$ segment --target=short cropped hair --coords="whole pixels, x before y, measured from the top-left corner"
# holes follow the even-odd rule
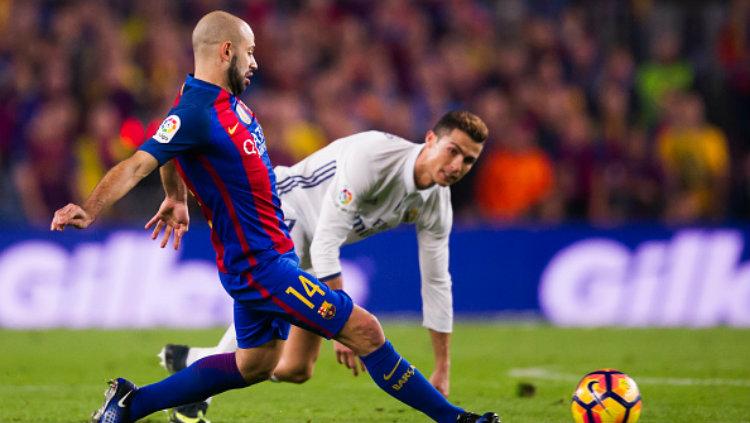
[[[458,110],[449,112],[442,116],[432,129],[439,136],[449,133],[454,129],[458,129],[465,133],[474,141],[478,143],[483,143],[488,137],[488,128],[481,118],[467,111]]]

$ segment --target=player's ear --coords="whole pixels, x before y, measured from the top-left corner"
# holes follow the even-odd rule
[[[429,146],[431,146],[435,144],[437,140],[437,135],[434,131],[430,130],[429,129],[425,136],[425,144]]]
[[[224,41],[220,46],[220,54],[222,61],[226,60],[228,63],[231,59],[232,49],[232,45],[231,41]]]

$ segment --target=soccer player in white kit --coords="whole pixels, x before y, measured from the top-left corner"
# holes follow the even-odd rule
[[[339,249],[343,245],[360,241],[376,233],[407,223],[416,225],[420,264],[423,325],[430,333],[436,365],[429,380],[444,396],[449,394],[450,357],[449,351],[453,320],[451,277],[449,270],[449,239],[452,223],[452,211],[449,186],[458,181],[472,168],[481,153],[489,130],[480,118],[466,110],[446,113],[427,134],[423,144],[417,144],[394,135],[377,131],[362,132],[335,141],[291,167],[276,166],[277,186],[285,218],[302,268],[307,270],[334,289],[346,289],[340,273]],[[304,384],[311,377],[321,344],[320,336],[293,326],[272,380]],[[177,371],[206,356],[233,351],[237,348],[233,324],[214,348],[200,348],[169,344],[161,351],[162,364],[170,371]],[[169,418],[174,422],[203,422],[208,404],[204,402],[181,407],[172,411]],[[339,362],[358,374],[361,364],[351,350],[334,340],[334,349]]]

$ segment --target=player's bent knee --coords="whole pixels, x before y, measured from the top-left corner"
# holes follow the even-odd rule
[[[247,383],[251,384],[258,383],[270,379],[273,373],[273,367],[253,365],[247,365],[239,368],[240,372]]]
[[[340,335],[340,340],[346,345],[350,347],[357,355],[366,355],[377,349],[385,343],[385,336],[379,322],[375,316],[365,310],[357,307]]]
[[[312,378],[313,374],[313,366],[304,366],[303,367],[287,368],[289,369],[280,368],[282,369],[277,368],[274,372],[274,375],[278,380],[290,383],[301,384],[305,383]]]
[[[370,313],[368,317],[363,324],[362,330],[363,334],[363,338],[369,343],[368,348],[373,350],[377,348],[385,343],[385,336],[382,327],[377,318]]]
[[[281,355],[281,348],[283,344],[277,340],[273,340],[261,346],[248,349],[238,349],[236,353],[236,362],[238,369],[247,383],[254,384],[268,379],[271,377]]]

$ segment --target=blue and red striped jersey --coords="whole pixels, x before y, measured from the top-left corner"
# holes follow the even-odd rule
[[[153,137],[143,144],[140,149],[153,155],[161,165],[175,158],[177,170],[196,199],[211,227],[211,238],[216,254],[219,271],[223,273],[241,274],[294,248],[286,226],[277,193],[275,175],[268,155],[263,131],[254,113],[240,100],[220,87],[188,75],[174,106]]]

